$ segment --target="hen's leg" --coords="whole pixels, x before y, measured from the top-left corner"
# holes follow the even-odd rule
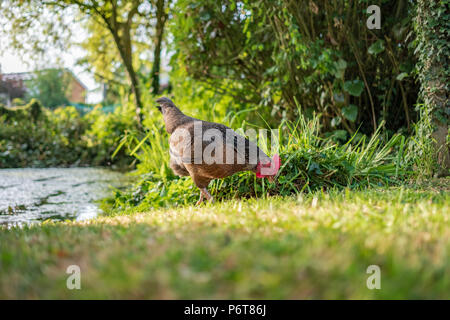
[[[203,188],[202,190],[201,188],[202,193],[205,195],[206,199],[213,203],[214,201],[213,197],[211,195],[208,191],[207,188]]]
[[[207,190],[208,185],[211,180],[210,178],[206,178],[196,174],[195,169],[194,172],[191,166],[193,165],[186,164],[185,166],[188,171],[189,171],[193,181],[198,188],[199,188],[201,192],[199,201],[195,204],[198,205],[202,202],[204,197],[206,197],[210,201],[212,197]]]
[[[200,197],[198,201],[196,202],[196,206],[200,205],[202,203],[203,199],[203,192],[204,191],[200,190]]]

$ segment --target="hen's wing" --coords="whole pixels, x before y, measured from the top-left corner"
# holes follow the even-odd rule
[[[255,170],[258,160],[270,161],[270,158],[253,142],[237,133],[233,130],[221,124],[214,123],[197,120],[197,125],[201,124],[201,130],[195,130],[194,126],[195,122],[190,123],[176,129],[172,134],[169,141],[170,147],[170,153],[172,161],[185,168],[193,178],[197,177],[220,178],[228,176],[240,171]],[[223,151],[223,157],[219,156]]]
[[[227,161],[228,164],[257,164],[258,160],[266,162],[271,160],[256,144],[225,125],[197,120],[201,125],[201,130],[194,130],[194,122],[176,129],[171,136],[169,141],[170,147],[170,155],[179,162],[187,163],[191,162],[198,163],[204,162],[202,157],[206,148],[213,149],[222,150],[227,153],[231,153],[233,157],[224,155],[224,159],[235,159],[231,163]],[[216,131],[209,131],[211,129]]]
[[[252,165],[256,165],[260,161],[266,162],[271,160],[254,142],[243,136],[231,129],[226,127],[228,133],[225,139],[225,143],[232,146],[234,150],[238,163],[242,163],[243,160],[247,164]]]

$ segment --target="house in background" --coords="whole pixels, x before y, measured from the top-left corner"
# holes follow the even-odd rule
[[[29,86],[30,81],[36,77],[36,72],[4,73],[1,72],[1,65],[0,67],[0,103],[10,106],[12,105],[12,101],[17,98],[24,99],[29,92],[33,89]],[[86,99],[87,87],[68,69],[58,69],[61,73],[61,77],[67,77],[68,81],[68,87],[66,93],[67,100],[74,103],[86,103]]]
[[[87,87],[77,78],[73,72],[68,69],[64,69],[71,79],[69,85],[69,91],[67,95],[68,100],[72,102],[79,103],[86,103],[86,99]]]

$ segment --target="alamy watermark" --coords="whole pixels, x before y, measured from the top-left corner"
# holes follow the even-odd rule
[[[377,265],[371,265],[367,267],[366,272],[368,274],[372,274],[367,278],[366,283],[367,288],[371,290],[376,289],[381,289],[381,270],[379,266]]]
[[[366,24],[367,28],[371,30],[374,29],[381,29],[381,11],[379,6],[375,5],[370,5],[367,9],[367,13],[371,14],[368,18],[366,22]]]
[[[81,270],[79,266],[77,265],[71,265],[67,267],[66,272],[66,273],[71,275],[66,279],[66,285],[67,289],[72,290],[76,289],[79,290],[81,289]]]

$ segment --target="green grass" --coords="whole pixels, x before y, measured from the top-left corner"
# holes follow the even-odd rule
[[[450,298],[450,208],[449,179],[426,185],[368,189],[359,191],[339,191],[319,192],[292,197],[273,197],[264,199],[234,200],[205,205],[199,208],[188,206],[100,218],[86,222],[53,223],[20,229],[0,230],[0,298],[190,298],[195,299],[238,298],[307,299],[314,298],[389,299],[412,298]],[[81,290],[66,290],[66,267],[73,264],[81,266]],[[368,265],[378,265],[381,269],[381,290],[369,290],[366,286]]]

